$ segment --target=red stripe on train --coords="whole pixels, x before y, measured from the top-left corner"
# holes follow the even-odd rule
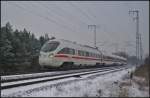
[[[88,58],[90,57],[84,57],[76,56],[72,56],[72,58],[79,59],[94,60],[101,60],[97,58],[90,58],[92,57]],[[55,57],[62,57],[69,58],[69,56],[64,54],[56,54]]]
[[[93,60],[99,60],[101,59],[94,58],[82,57],[76,56],[71,57],[73,58],[80,59]]]

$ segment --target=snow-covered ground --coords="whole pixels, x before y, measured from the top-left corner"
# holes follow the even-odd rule
[[[105,97],[110,97],[129,96],[129,97],[136,96],[134,97],[139,96],[148,97],[149,95],[149,89],[145,90],[146,91],[141,91],[136,83],[133,82],[132,85],[123,87],[123,86],[120,85],[125,81],[127,81],[129,76],[130,72],[134,70],[136,68],[132,67],[134,68],[127,69],[120,71],[107,74],[103,75],[99,75],[97,74],[90,76],[90,75],[87,77],[79,77],[77,78],[73,77],[66,79],[55,81],[55,83],[53,82],[52,81],[40,84],[35,84],[31,86],[29,85],[25,87],[27,88],[22,89],[21,86],[19,90],[19,88],[11,88],[14,90],[5,90],[1,92],[2,97],[43,97],[98,97],[96,96]],[[11,92],[14,91],[16,92]]]

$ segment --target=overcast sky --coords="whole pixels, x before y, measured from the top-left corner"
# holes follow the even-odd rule
[[[54,36],[60,39],[64,39],[74,41],[81,44],[86,44],[94,47],[94,37],[93,28],[88,29],[88,25],[97,25],[96,31],[97,45],[100,49],[107,51],[112,52],[116,51],[115,45],[117,42],[118,46],[117,51],[125,51],[131,55],[135,55],[136,27],[136,22],[132,20],[135,15],[129,15],[129,10],[139,10],[139,31],[142,36],[142,41],[144,56],[149,53],[149,1],[39,1],[41,2],[33,1],[2,1],[1,6],[1,26],[5,25],[8,21],[12,24],[14,29],[22,30],[25,28],[35,34],[36,38],[48,32],[49,37]]]

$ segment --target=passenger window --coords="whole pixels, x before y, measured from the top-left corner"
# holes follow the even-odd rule
[[[84,51],[81,51],[81,56],[84,56]]]
[[[81,56],[81,52],[82,51],[78,50],[78,55]]]
[[[75,55],[75,49],[73,49],[69,48],[69,54]]]
[[[75,54],[75,49],[72,49],[72,52],[74,56]]]
[[[89,56],[89,52],[86,52],[86,56]]]

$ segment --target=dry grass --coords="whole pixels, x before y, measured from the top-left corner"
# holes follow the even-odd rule
[[[119,93],[119,97],[128,97],[128,92],[127,88],[123,88],[125,87],[121,88]]]
[[[120,87],[129,86],[131,86],[132,85],[130,80],[129,79],[125,81],[123,81],[120,85]]]
[[[145,79],[147,81],[143,83],[145,84],[144,85],[150,86],[149,85],[149,66],[150,65],[146,64],[144,65],[143,65],[137,68],[134,73],[134,76],[141,77]]]

